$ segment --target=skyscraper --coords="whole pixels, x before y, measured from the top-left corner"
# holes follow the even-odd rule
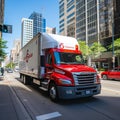
[[[80,40],[86,41],[87,44],[91,44],[92,43],[98,39],[98,26],[97,5],[97,0],[65,0],[60,0],[59,3],[59,24],[60,34],[70,36],[75,37]]]
[[[101,42],[105,45],[103,46],[107,46],[111,44],[112,43],[112,39],[116,39],[120,37],[120,0],[100,0],[100,4],[99,2],[100,7],[98,8],[100,8],[99,13],[100,11],[100,38]],[[113,37],[115,38],[112,38]]]
[[[54,28],[46,27],[46,33],[56,34],[56,28]]]
[[[93,43],[98,41],[105,46],[110,45],[112,41],[112,36],[115,39],[120,37],[120,0],[59,0],[59,29],[60,34],[65,35],[76,37],[79,40],[87,41],[85,42],[89,45],[91,45]],[[75,34],[72,34],[73,33]]]
[[[97,11],[97,0],[76,0],[76,37],[77,39],[86,41],[87,44],[91,44],[92,43],[98,39],[97,36],[98,38],[97,34],[98,36],[98,21],[97,17],[98,19],[97,14],[98,16]]]
[[[46,20],[47,19],[43,18],[42,14],[35,12],[34,12],[30,15],[29,19],[32,19],[33,21],[33,36],[34,36],[39,32],[46,32]]]
[[[94,42],[100,42],[103,46],[107,48],[108,51],[100,55],[95,61],[97,62],[101,62],[101,66],[102,64],[102,62],[112,65],[113,61],[112,58],[115,58],[114,53],[114,40],[117,40],[115,39],[120,38],[120,0],[59,0],[59,24],[60,34],[73,36],[67,32],[71,31],[72,30],[68,27],[69,20],[72,21],[73,22],[75,26],[73,26],[75,33],[75,37],[79,40],[85,41],[87,45],[91,46]],[[110,44],[112,44],[112,50],[111,52],[109,48],[108,50]],[[116,61],[120,61],[120,58],[119,60],[114,59],[114,62],[117,63]],[[70,9],[69,7],[70,5]]]
[[[60,0],[59,3],[59,28],[60,30],[59,31],[61,35],[65,35],[75,37],[75,21],[76,23],[75,18],[75,0]]]
[[[21,39],[21,47],[22,47],[33,38],[33,20],[25,18],[23,18],[22,21],[22,30],[21,34],[22,32]]]

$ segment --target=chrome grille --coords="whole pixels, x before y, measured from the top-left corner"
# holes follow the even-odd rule
[[[80,73],[75,72],[74,74],[73,72],[73,76],[75,83],[75,85],[86,85],[86,86],[94,84],[97,78],[97,74],[96,73],[86,72],[78,72]]]

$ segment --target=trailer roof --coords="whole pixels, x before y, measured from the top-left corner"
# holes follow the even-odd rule
[[[75,46],[79,44],[78,43],[76,39],[72,37],[64,36],[55,34],[41,33],[42,39],[42,49],[51,48],[61,48],[61,44],[64,49],[68,49],[75,50],[76,49]]]

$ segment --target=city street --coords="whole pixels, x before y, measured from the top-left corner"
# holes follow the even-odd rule
[[[0,0],[0,120],[120,120],[120,0],[53,0],[40,0],[36,1],[32,0],[28,1],[22,0],[16,1],[4,0]]]
[[[101,80],[102,84],[102,90],[101,94],[97,95],[92,98],[86,98],[71,100],[62,100],[57,103],[52,102],[49,98],[47,94],[48,93],[43,92],[35,87],[36,86],[25,85],[20,81],[19,77],[19,73],[15,72],[11,73],[5,73],[4,79],[0,81],[0,120],[120,120],[120,81],[106,80]],[[2,100],[4,99],[5,101]]]

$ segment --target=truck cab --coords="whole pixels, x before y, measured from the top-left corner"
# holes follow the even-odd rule
[[[100,89],[101,89],[99,77],[94,69],[85,65],[84,60],[82,56],[82,54],[78,49],[74,50],[61,49],[53,48],[55,49],[50,49],[46,50],[45,57],[46,58],[45,62],[45,74],[44,79],[45,77],[48,81],[48,89],[50,97],[52,100],[56,100],[60,98],[67,99],[69,99],[81,97],[87,97],[92,96],[96,94],[100,93]]]

